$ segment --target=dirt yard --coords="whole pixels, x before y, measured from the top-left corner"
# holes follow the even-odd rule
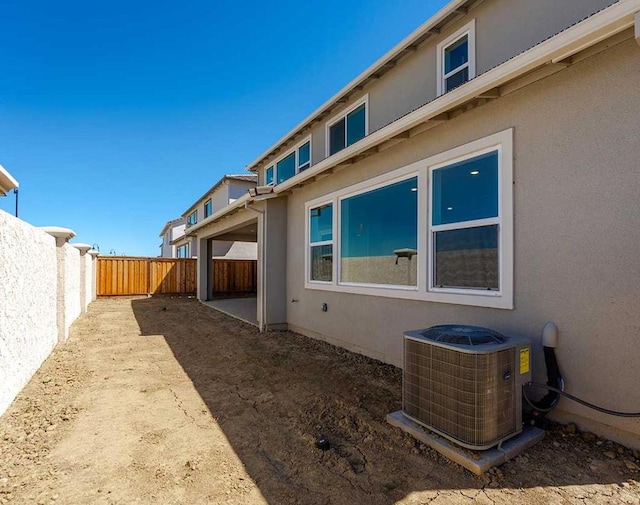
[[[253,328],[187,298],[124,298],[98,300],[73,327],[70,342],[59,346],[0,420],[0,502],[27,504],[151,503],[172,504],[364,504],[485,503],[489,504],[640,503],[638,453],[588,435],[555,426],[542,443],[482,478],[477,478],[384,422],[385,414],[400,408],[401,375],[398,369],[292,333],[276,332],[261,335]],[[314,446],[319,435],[327,436],[332,448],[323,452]]]

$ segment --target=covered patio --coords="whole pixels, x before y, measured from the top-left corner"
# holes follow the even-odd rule
[[[258,327],[257,308],[257,296],[246,296],[248,297],[234,298],[223,298],[202,302],[207,306],[217,310],[223,313],[252,325]]]

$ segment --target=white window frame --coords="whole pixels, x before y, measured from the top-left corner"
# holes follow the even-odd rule
[[[504,182],[500,176],[500,165],[502,161],[501,151],[502,145],[488,147],[439,164],[428,166],[428,188],[433,189],[433,175],[434,171],[489,153],[498,152],[498,216],[494,217],[436,225],[432,225],[433,209],[433,201],[431,191],[428,196],[428,203],[429,207],[428,218],[428,266],[428,290],[432,292],[449,293],[487,295],[493,292],[496,296],[502,291],[501,287],[496,291],[485,290],[469,288],[441,287],[435,285],[434,273],[435,261],[433,250],[434,246],[433,236],[436,232],[471,228],[494,225],[498,225],[499,244],[502,230],[502,211],[503,203],[500,198]],[[500,274],[500,287],[502,284],[502,279]],[[499,245],[499,257],[501,251]]]
[[[194,211],[190,213],[187,217],[187,227],[193,226],[193,225],[197,224],[198,220],[198,209],[195,209]],[[191,221],[191,217],[194,216],[194,219],[192,223]]]
[[[446,85],[446,79],[452,75],[464,69],[466,64],[468,68],[468,81],[472,79],[476,76],[476,54],[475,31],[475,18],[457,31],[445,39],[437,45],[437,95],[439,96],[445,93]],[[447,74],[444,71],[444,65],[445,59],[444,55],[447,48],[466,35],[468,38],[468,62],[464,65],[458,67]]]
[[[306,217],[305,230],[305,241],[307,245],[305,257],[305,278],[307,283],[319,285],[332,285],[336,274],[336,265],[335,261],[336,253],[335,245],[336,241],[335,232],[336,216],[336,207],[333,199],[327,200],[316,200],[305,204],[305,213]],[[311,280],[311,248],[317,246],[322,246],[325,245],[332,245],[332,281]],[[332,240],[316,242],[311,242],[311,210],[332,204]]]
[[[313,144],[311,135],[309,135],[293,147],[289,149],[282,155],[277,158],[271,163],[270,163],[264,168],[265,178],[265,185],[274,186],[278,184],[277,179],[278,179],[277,172],[277,164],[284,159],[293,153],[295,153],[295,172],[292,177],[300,173],[299,150],[304,144],[309,143],[309,166],[304,169],[307,170],[313,165],[312,160],[312,150]],[[269,167],[273,167],[273,181],[267,185],[266,181],[266,172]]]
[[[305,288],[319,290],[406,299],[513,310],[513,129],[511,128],[443,152],[382,175],[332,193],[305,203],[305,266]],[[498,178],[500,290],[496,291],[431,287],[432,280],[431,229],[431,175],[435,169],[497,150],[499,159]],[[396,286],[340,282],[341,240],[340,204],[341,200],[417,176],[418,180],[418,253],[414,258],[417,262],[417,286]],[[310,281],[310,239],[310,209],[333,202],[333,266],[331,282]],[[479,220],[474,222],[474,227],[483,223]]]
[[[265,185],[270,186],[275,186],[275,180],[276,182],[275,173],[276,169],[275,164],[269,164],[264,170],[264,181]],[[269,168],[271,168],[273,172],[272,182],[267,182],[267,172]]]
[[[330,151],[330,128],[340,120],[345,119],[345,149],[349,147],[346,143],[347,128],[346,121],[346,117],[352,112],[362,105],[365,104],[365,137],[369,135],[369,94],[367,93],[348,108],[336,115],[335,115],[325,123],[325,153],[326,157],[331,156]]]

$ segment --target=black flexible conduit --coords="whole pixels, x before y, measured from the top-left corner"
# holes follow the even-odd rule
[[[556,407],[561,396],[565,397],[587,407],[606,414],[619,417],[636,418],[640,417],[640,412],[636,413],[630,413],[620,412],[604,408],[590,403],[572,395],[564,391],[564,381],[560,373],[559,368],[553,347],[543,347],[548,380],[546,384],[531,382],[526,383],[523,387],[523,396],[525,400],[534,411],[537,416],[548,413]],[[538,401],[530,400],[527,396],[526,391],[526,387],[532,387],[549,391],[543,398]]]
[[[581,404],[587,407],[606,414],[614,416],[632,418],[640,418],[640,412],[634,413],[628,413],[611,410],[592,404],[588,402],[563,391],[562,390],[545,384],[530,382],[524,385],[542,389],[546,389],[555,394],[563,396],[571,400]],[[541,411],[536,405],[527,398],[525,393],[525,399],[532,407]]]

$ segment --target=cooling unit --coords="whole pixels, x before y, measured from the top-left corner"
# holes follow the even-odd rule
[[[406,332],[404,336],[403,414],[412,420],[466,448],[482,450],[492,447],[522,431],[522,384],[530,380],[530,343],[524,339],[504,336],[489,329],[471,326],[442,325],[425,329]]]

